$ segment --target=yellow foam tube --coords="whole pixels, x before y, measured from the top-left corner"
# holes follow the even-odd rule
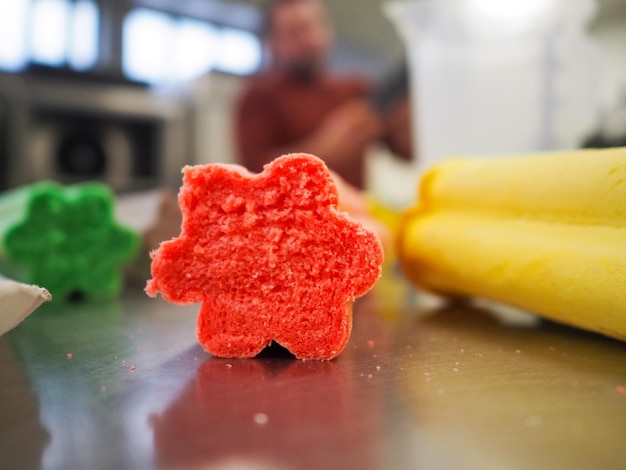
[[[485,297],[533,311],[553,320],[626,340],[626,183],[626,149],[611,149],[542,154],[495,159],[455,159],[437,166],[424,176],[420,190],[420,204],[405,216],[399,238],[399,256],[405,272],[418,285],[443,294]]]

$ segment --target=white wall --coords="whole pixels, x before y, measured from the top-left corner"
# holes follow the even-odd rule
[[[189,110],[188,117],[188,139],[191,144],[190,162],[194,164],[219,163],[236,163],[236,152],[232,127],[235,102],[245,82],[244,78],[218,73],[212,73],[202,77],[188,85],[186,92]]]
[[[591,30],[591,34],[597,42],[603,62],[602,71],[602,98],[604,107],[610,107],[615,106],[618,102],[626,100],[626,7],[625,11],[620,14],[603,19],[595,24]]]

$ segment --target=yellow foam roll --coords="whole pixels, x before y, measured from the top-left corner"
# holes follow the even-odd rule
[[[424,178],[420,190],[421,202],[426,209],[471,212],[486,213],[508,217],[525,217],[565,223],[588,224],[626,225],[626,148],[603,150],[587,150],[572,152],[559,152],[490,159],[468,158],[451,160],[433,168]]]
[[[626,340],[626,183],[626,148],[603,151],[585,151],[524,156],[491,160],[459,159],[437,166],[423,178],[420,205],[407,214],[399,238],[400,259],[407,274],[417,285],[445,294],[484,297],[534,311],[550,319]]]

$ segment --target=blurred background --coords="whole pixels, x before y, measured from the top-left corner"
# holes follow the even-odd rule
[[[263,69],[267,59],[261,35],[263,0],[4,0],[0,2],[0,190],[43,179],[52,179],[66,183],[95,179],[104,181],[120,192],[180,184],[180,168],[186,164],[235,161],[231,127],[234,101],[248,77]],[[367,187],[390,204],[402,205],[414,196],[415,178],[422,167],[454,153],[485,155],[626,144],[626,4],[625,0],[562,1],[549,12],[538,11],[549,1],[466,0],[414,1],[343,0],[326,2],[336,29],[336,42],[330,66],[337,72],[360,74],[376,83],[407,56],[409,65],[417,158],[414,163],[399,162],[385,149],[372,149],[368,164]]]

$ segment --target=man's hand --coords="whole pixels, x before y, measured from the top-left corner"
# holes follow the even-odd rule
[[[316,149],[317,155],[322,157],[331,167],[342,163],[343,158],[361,153],[368,144],[382,136],[384,129],[382,120],[364,100],[352,100],[341,106],[334,111],[324,120],[310,139],[308,147]]]
[[[409,99],[405,97],[394,103],[385,118],[386,137],[386,141],[392,151],[396,154],[408,160],[414,158],[414,153],[412,135],[412,119]]]

